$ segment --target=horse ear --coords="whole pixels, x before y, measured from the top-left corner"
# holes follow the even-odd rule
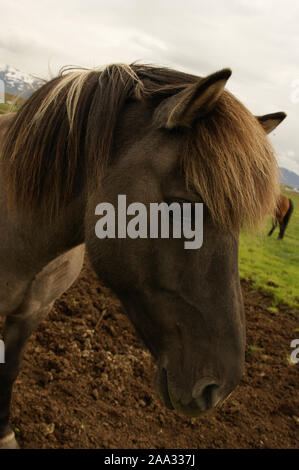
[[[222,94],[227,81],[232,73],[230,69],[224,69],[200,80],[196,83],[188,86],[181,91],[170,97],[165,99],[157,108],[155,114],[155,121],[159,127],[165,127],[169,129],[176,127],[190,127],[195,119],[203,116],[210,112],[214,107]]]
[[[287,116],[286,113],[282,112],[279,112],[275,113],[269,114],[262,116],[257,116],[257,118],[267,134],[268,134],[274,130],[285,118]]]

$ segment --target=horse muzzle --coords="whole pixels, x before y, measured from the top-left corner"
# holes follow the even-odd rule
[[[203,377],[197,380],[191,391],[191,392],[183,394],[179,392],[178,388],[169,377],[166,368],[160,368],[157,373],[155,382],[158,394],[162,402],[168,409],[175,410],[184,415],[190,417],[197,417],[206,413],[216,407],[219,403],[224,401],[227,397],[228,393],[223,393],[223,389],[218,385],[216,377]]]

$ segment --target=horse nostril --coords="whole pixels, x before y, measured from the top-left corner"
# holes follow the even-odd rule
[[[202,392],[202,396],[206,405],[206,409],[212,408],[216,405],[218,400],[218,396],[217,392],[219,388],[216,384],[212,384],[207,386],[206,387]]]
[[[212,383],[207,383],[207,381],[202,381],[204,382],[198,381],[194,387],[192,395],[194,399],[200,408],[204,411],[214,407],[219,400],[218,392],[219,388],[218,384]]]

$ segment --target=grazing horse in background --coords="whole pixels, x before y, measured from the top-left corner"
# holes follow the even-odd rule
[[[168,69],[138,65],[113,64],[104,68],[89,70],[66,70],[35,92],[16,114],[4,115],[0,120],[0,313],[6,317],[3,331],[6,363],[0,365],[0,447],[15,448],[17,443],[9,424],[9,410],[13,383],[17,376],[24,347],[32,332],[49,312],[55,302],[80,274],[85,246],[93,267],[102,280],[116,292],[137,331],[157,362],[156,386],[163,404],[188,416],[198,416],[223,402],[238,384],[243,372],[245,353],[245,320],[238,269],[238,235],[241,226],[257,223],[274,210],[279,188],[277,163],[267,134],[285,118],[284,113],[255,117],[234,96],[224,89],[232,71],[225,69],[203,78]],[[201,249],[185,250],[183,238],[113,238],[99,239],[95,235],[96,216],[95,209],[100,202],[108,202],[117,207],[118,194],[125,194],[129,203],[136,201],[146,204],[175,201],[204,204],[204,241]]]
[[[271,235],[279,223],[280,229],[278,237],[279,239],[283,239],[285,231],[290,219],[291,215],[293,211],[294,207],[292,200],[288,198],[282,194],[280,194],[275,212],[273,219],[272,227],[267,236],[271,236]]]

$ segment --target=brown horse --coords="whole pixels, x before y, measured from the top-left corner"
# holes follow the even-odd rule
[[[238,269],[238,235],[241,226],[257,223],[274,210],[279,189],[277,163],[267,134],[285,118],[284,112],[256,118],[232,95],[223,89],[232,72],[226,69],[203,78],[167,69],[138,65],[113,64],[103,69],[68,71],[42,86],[23,106],[18,113],[0,117],[0,312],[6,317],[3,334],[5,345],[5,364],[0,364],[0,447],[18,447],[9,424],[9,410],[13,383],[17,375],[24,347],[32,332],[47,314],[55,301],[75,280],[81,269],[85,245],[94,270],[118,295],[136,329],[156,360],[158,367],[156,383],[159,395],[165,405],[188,416],[197,416],[222,403],[237,385],[242,375],[245,353],[245,323]],[[201,249],[184,250],[184,239],[140,238],[97,238],[95,231],[97,220],[95,209],[100,202],[107,202],[116,207],[119,194],[126,195],[128,202],[138,201],[145,205],[171,201],[204,202],[204,240]]]
[[[267,236],[271,236],[271,235],[279,223],[280,229],[278,238],[283,239],[285,231],[290,219],[291,215],[293,211],[294,207],[292,200],[288,198],[282,194],[280,194],[275,212],[273,219],[272,227]]]

